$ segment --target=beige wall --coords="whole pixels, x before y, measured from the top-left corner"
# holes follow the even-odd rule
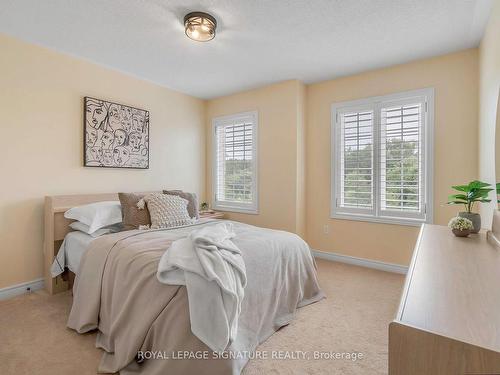
[[[478,91],[478,53],[477,48],[445,56],[423,60],[311,85],[307,86],[307,171],[306,175],[307,191],[307,240],[313,249],[400,264],[408,264],[419,229],[414,227],[330,219],[330,112],[332,103],[428,87],[433,87],[435,91],[434,206],[434,223],[445,224],[457,211],[457,207],[446,206],[447,195],[451,193],[450,186],[477,178],[478,151],[477,142]],[[328,233],[324,233],[324,225],[328,225]]]
[[[212,119],[216,117],[254,110],[258,110],[258,155],[259,213],[255,215],[249,214],[229,213],[228,218],[266,227],[287,230],[303,234],[305,229],[302,215],[305,210],[303,176],[303,165],[300,164],[304,155],[304,87],[300,82],[293,80],[208,101],[207,110],[207,197],[211,197],[212,135]]]
[[[495,1],[485,33],[480,46],[480,100],[479,123],[479,171],[481,180],[491,183],[495,183],[495,181],[500,181],[500,110],[499,106],[500,100],[499,96],[500,92],[500,1]],[[483,227],[489,228],[491,224],[493,208],[497,207],[495,196],[492,192],[492,201],[491,205],[482,205],[481,211]],[[495,153],[496,155],[496,168],[495,165]],[[495,146],[495,138],[498,139]]]
[[[205,191],[205,102],[90,63],[0,35],[0,125],[2,142],[0,164],[2,179],[0,199],[0,288],[42,277],[43,272],[42,239],[42,202],[45,195],[97,192],[109,192],[159,189],[163,187],[180,188],[196,192],[203,198]],[[82,115],[82,98],[86,95],[97,97],[150,110],[151,121],[150,130],[151,157],[149,170],[130,170],[87,168],[82,167]]]

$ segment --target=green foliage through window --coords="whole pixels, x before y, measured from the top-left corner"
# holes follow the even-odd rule
[[[253,172],[252,169],[252,160],[244,160],[226,159],[225,163],[224,180],[224,188],[225,200],[233,201],[246,202],[252,201],[252,193],[251,189]]]

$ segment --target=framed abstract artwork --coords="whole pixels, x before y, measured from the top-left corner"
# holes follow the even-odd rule
[[[149,169],[149,111],[90,97],[84,97],[84,166],[89,167],[120,168]]]

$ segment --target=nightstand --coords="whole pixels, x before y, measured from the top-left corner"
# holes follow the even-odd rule
[[[212,211],[204,211],[206,212],[200,211],[199,214],[200,218],[208,218],[219,219],[223,219],[225,215],[225,213],[224,212]]]

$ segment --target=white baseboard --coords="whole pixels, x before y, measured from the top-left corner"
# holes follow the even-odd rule
[[[44,288],[44,281],[43,277],[38,279],[27,282],[14,285],[0,289],[0,300],[8,299],[28,292],[28,290],[33,291],[39,290]]]
[[[409,267],[396,264],[389,263],[373,260],[371,260],[344,255],[336,253],[319,251],[320,250],[312,250],[312,252],[315,257],[327,260],[344,263],[358,266],[370,268],[388,272],[396,273],[401,274],[406,274]]]

